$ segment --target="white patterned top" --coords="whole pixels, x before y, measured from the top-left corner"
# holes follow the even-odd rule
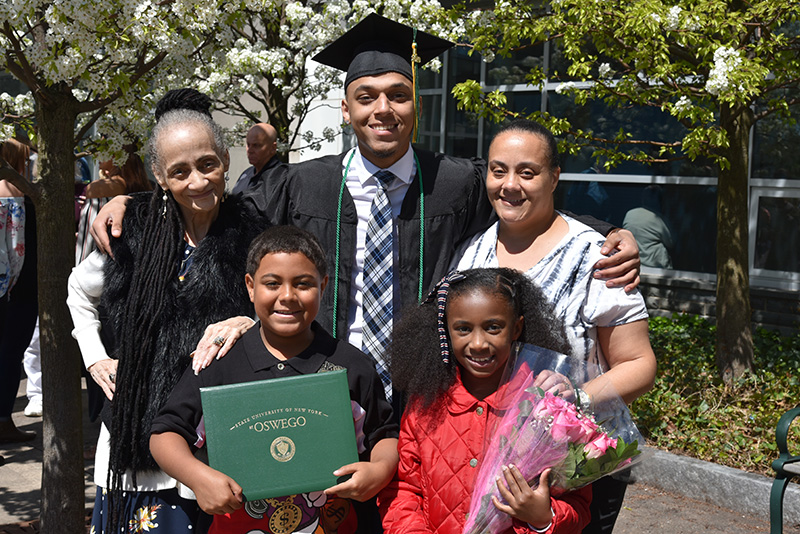
[[[649,317],[642,297],[638,290],[626,294],[623,288],[607,288],[604,281],[593,278],[593,265],[604,256],[599,252],[605,237],[584,224],[559,212],[558,214],[569,224],[569,232],[547,255],[525,273],[533,281],[541,288],[554,307],[556,316],[562,320],[574,355],[608,370],[608,366],[597,340],[597,327],[610,327],[629,323]],[[452,267],[460,270],[485,267],[499,267],[496,252],[498,222],[463,245],[454,257],[459,259]]]
[[[19,275],[24,261],[25,249],[24,231],[25,219],[24,197],[0,197],[0,297],[4,296],[14,285]]]

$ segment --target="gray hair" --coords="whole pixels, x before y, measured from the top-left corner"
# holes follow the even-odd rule
[[[163,135],[173,131],[177,127],[187,125],[195,125],[203,128],[210,133],[214,144],[214,149],[219,158],[224,161],[228,149],[221,127],[209,116],[199,112],[187,109],[176,109],[163,114],[157,122],[151,133],[147,151],[152,173],[158,175],[164,164],[159,147],[159,142]]]

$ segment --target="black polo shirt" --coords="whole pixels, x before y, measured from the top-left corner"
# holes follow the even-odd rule
[[[398,425],[392,421],[392,408],[386,400],[381,382],[369,357],[345,341],[336,340],[315,321],[312,325],[314,338],[310,346],[300,354],[288,360],[279,360],[268,351],[260,336],[260,322],[249,330],[232,348],[226,356],[216,361],[197,375],[189,367],[176,386],[151,427],[151,433],[175,432],[181,435],[193,448],[198,438],[197,430],[202,417],[200,388],[309,374],[330,370],[346,369],[351,400],[356,402],[365,410],[364,429],[366,451],[359,456],[362,461],[367,461],[372,447],[381,439],[398,437]]]

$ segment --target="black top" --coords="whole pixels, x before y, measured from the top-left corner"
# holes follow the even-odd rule
[[[285,172],[287,166],[277,156],[273,156],[258,172],[253,166],[243,173],[237,181],[232,191],[232,195],[238,195],[242,193],[259,187],[261,183],[268,174],[274,172]],[[252,174],[248,172],[251,168],[253,170]]]
[[[366,451],[360,455],[362,461],[368,460],[371,449],[381,439],[398,437],[398,426],[392,420],[392,408],[386,400],[381,382],[370,359],[347,342],[335,340],[316,321],[312,326],[314,339],[309,347],[300,354],[288,360],[279,360],[270,353],[261,339],[259,323],[248,331],[232,348],[227,355],[196,375],[191,368],[187,369],[151,427],[151,433],[177,432],[192,446],[196,443],[198,426],[202,416],[200,388],[295,376],[346,368],[351,400],[359,404],[365,411],[364,430]]]

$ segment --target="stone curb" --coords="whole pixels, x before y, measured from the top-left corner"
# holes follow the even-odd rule
[[[769,521],[769,500],[773,479],[767,477],[720,465],[647,447],[648,458],[632,468],[633,480],[665,491],[708,503],[765,520]],[[800,486],[791,483],[784,494],[783,509],[783,525],[800,524]]]

